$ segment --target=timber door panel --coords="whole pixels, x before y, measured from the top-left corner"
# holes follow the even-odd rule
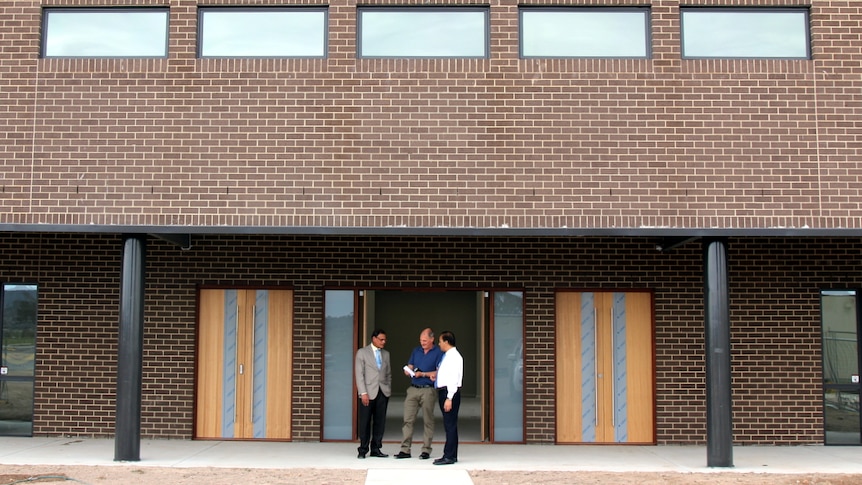
[[[651,294],[644,292],[560,292],[556,294],[557,382],[557,443],[654,443],[653,351]]]
[[[292,292],[287,290],[246,289],[238,290],[205,289],[200,291],[196,420],[196,438],[277,439],[289,439],[291,435],[291,418]]]

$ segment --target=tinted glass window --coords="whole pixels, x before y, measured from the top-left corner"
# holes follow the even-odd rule
[[[2,308],[0,315],[0,436],[32,436],[33,422],[36,342],[38,298],[36,285],[22,284],[2,284],[0,288],[0,300]]]
[[[495,292],[493,301],[494,349],[495,370],[494,375],[494,442],[522,442],[524,438],[524,354],[523,350],[524,314],[523,292]]]
[[[153,9],[105,8],[103,9],[46,9],[44,14],[43,29],[43,57],[165,57],[167,52],[168,8]]]
[[[359,56],[364,57],[398,57],[429,58],[452,57],[483,58],[488,56],[488,11],[483,8],[370,8],[359,10]]]
[[[857,292],[852,290],[827,290],[821,292],[822,350],[823,365],[822,371],[824,394],[824,411],[825,445],[859,445],[862,441],[860,430],[860,407],[859,326],[858,299]]]
[[[683,57],[708,58],[792,58],[803,59],[810,58],[808,20],[808,9],[682,9],[681,14],[682,42],[682,53]]]
[[[520,12],[521,57],[592,57],[615,58],[647,58],[649,51],[648,47],[649,41],[649,10],[644,8],[606,9],[588,8],[522,8]]]
[[[324,57],[326,53],[326,42],[327,18],[325,9],[282,8],[269,9],[207,8],[200,10],[200,41],[199,52],[201,57]]]
[[[324,348],[324,372],[325,378],[323,384],[323,439],[328,440],[352,440],[355,427],[353,421],[355,395],[352,392],[354,383],[355,319],[355,296],[353,290],[326,290],[325,295]]]

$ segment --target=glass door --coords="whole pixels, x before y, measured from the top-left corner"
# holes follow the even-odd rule
[[[825,445],[862,445],[862,427],[860,427],[860,390],[858,330],[859,322],[857,292],[853,290],[845,291],[822,291],[821,298],[822,342],[824,393],[824,413]]]
[[[32,436],[32,427],[34,386],[37,308],[37,285],[4,284],[0,293],[2,308],[0,315],[0,436]]]

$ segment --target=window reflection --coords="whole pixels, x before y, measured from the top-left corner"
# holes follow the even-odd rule
[[[821,299],[823,358],[824,362],[823,377],[825,382],[831,384],[851,384],[853,377],[859,375],[856,325],[857,327],[857,308],[855,295],[841,295],[824,292]]]
[[[693,9],[681,11],[682,45],[683,57],[713,58],[792,58],[803,59],[809,57],[808,38],[808,17],[806,9],[786,9],[782,10],[764,9]]]
[[[200,56],[205,57],[324,57],[326,48],[326,11],[322,9],[258,9],[254,10],[236,9],[214,9],[201,9],[201,23]]]
[[[860,400],[859,392],[853,391],[827,390],[824,395],[824,413],[826,444],[837,445],[855,445],[862,444],[862,437],[860,437]]]
[[[45,14],[45,30],[43,46],[43,57],[163,57],[167,55],[167,41],[168,9],[125,9],[111,8],[109,9],[46,9]]]
[[[521,13],[521,57],[594,57],[617,58],[646,58],[648,54],[648,9],[641,8],[631,9],[601,9],[579,8],[574,9],[522,8]]]
[[[359,14],[359,41],[360,57],[409,57],[420,58],[443,57],[487,57],[487,9],[448,9],[436,8],[384,9],[360,9]]]

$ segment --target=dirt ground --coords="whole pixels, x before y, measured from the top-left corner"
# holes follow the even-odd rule
[[[166,468],[123,466],[24,466],[0,465],[0,485],[31,483],[69,482],[91,485],[101,484],[146,485],[221,485],[312,484],[365,485],[366,471],[342,469],[282,469]],[[517,471],[470,471],[474,485],[589,484],[622,484],[653,485],[657,484],[686,485],[690,484],[779,485],[849,485],[862,483],[862,475],[817,474],[791,475],[716,472],[712,473],[640,473]]]

